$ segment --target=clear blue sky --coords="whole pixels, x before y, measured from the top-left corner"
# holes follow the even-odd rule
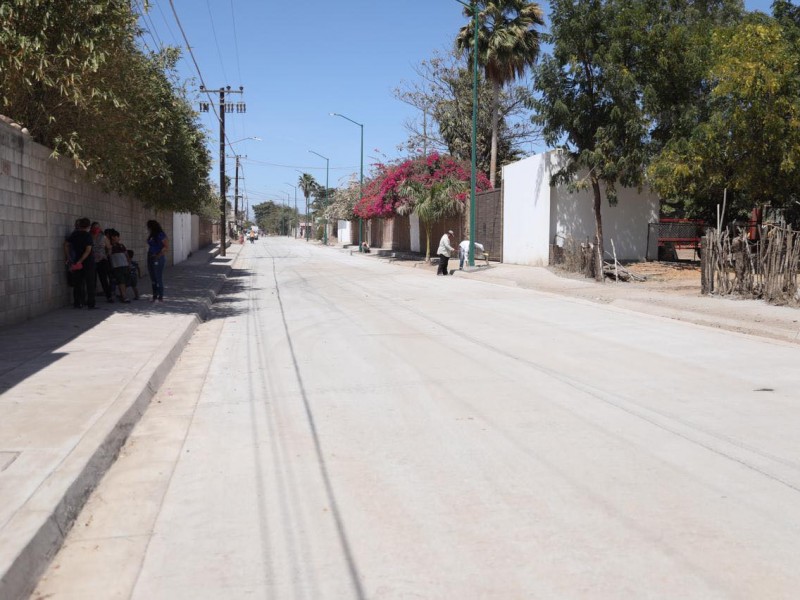
[[[402,123],[415,114],[412,108],[392,98],[392,89],[415,77],[413,67],[436,51],[448,49],[456,32],[466,22],[457,0],[307,0],[303,2],[270,2],[263,0],[172,0],[207,86],[214,89],[227,85],[246,88],[241,100],[247,103],[247,114],[228,113],[225,124],[230,141],[255,136],[263,141],[246,140],[235,145],[236,152],[248,157],[242,160],[245,178],[242,184],[251,205],[270,199],[278,201],[289,193],[292,205],[295,191],[285,183],[296,184],[299,170],[311,173],[323,184],[325,180],[325,161],[309,153],[310,149],[330,158],[330,186],[336,187],[359,169],[359,127],[328,113],[339,112],[365,125],[365,174],[374,162],[398,156],[397,146],[407,139]],[[168,0],[150,0],[150,9],[141,24],[148,29],[143,41],[151,47],[161,44],[185,46]],[[218,124],[212,113],[200,117],[211,133],[213,157],[218,158]],[[179,67],[182,77],[193,78],[193,90],[200,84],[187,52]],[[745,0],[747,9],[769,11],[772,0]],[[227,173],[233,177],[233,160],[227,160]],[[298,208],[303,204],[298,190]]]

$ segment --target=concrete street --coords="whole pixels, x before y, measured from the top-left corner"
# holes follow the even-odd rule
[[[34,593],[33,598],[209,598],[343,599],[796,598],[800,595],[800,346],[629,311],[605,304],[497,284],[462,273],[447,278],[292,239],[264,238],[242,248],[208,320],[198,329],[81,515]]]

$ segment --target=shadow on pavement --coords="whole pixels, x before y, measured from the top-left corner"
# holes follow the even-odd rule
[[[230,265],[234,257],[217,257],[207,262],[192,261],[168,268],[165,273],[165,302],[152,302],[149,280],[146,276],[139,283],[140,299],[126,304],[119,302],[107,303],[102,295],[97,297],[97,308],[93,310],[66,308],[58,309],[26,322],[0,329],[0,395],[57,362],[68,354],[60,351],[67,343],[101,325],[110,328],[104,335],[116,336],[112,325],[106,322],[115,314],[144,317],[167,314],[184,315],[196,314],[203,320],[237,316],[247,310],[244,303],[239,304],[233,296],[245,289],[252,274],[248,269],[231,269]]]

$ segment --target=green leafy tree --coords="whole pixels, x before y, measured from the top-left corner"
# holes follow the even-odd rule
[[[633,74],[638,55],[636,43],[628,37],[630,13],[625,13],[626,3],[609,0],[551,0],[552,54],[543,59],[536,75],[536,89],[540,94],[532,104],[537,114],[534,120],[542,125],[545,139],[550,146],[561,148],[566,159],[563,167],[553,174],[553,184],[566,184],[571,190],[591,188],[596,231],[595,275],[601,281],[604,249],[601,208],[603,187],[610,203],[616,203],[616,185],[637,186],[642,185],[646,154],[647,120],[641,106],[639,88]]]
[[[268,233],[279,235],[288,235],[297,215],[293,207],[272,201],[268,201],[253,206],[253,212],[256,223],[260,229]]]
[[[85,169],[90,179],[111,190],[136,196],[145,203],[165,210],[200,211],[212,192],[208,180],[210,160],[203,131],[199,127],[184,91],[176,85],[175,65],[179,55],[176,49],[166,49],[157,53],[144,53],[136,46],[137,20],[128,0],[52,2],[33,0],[10,0],[0,4],[0,111],[28,127],[35,140],[53,149],[53,154],[66,156]]]
[[[432,228],[435,223],[444,219],[465,212],[465,202],[458,198],[470,189],[468,184],[461,180],[448,178],[440,181],[436,181],[428,185],[412,179],[405,180],[398,188],[399,195],[408,200],[397,208],[398,215],[416,214],[422,224],[426,234],[426,248],[425,261],[430,263],[431,249],[431,236]]]
[[[756,203],[769,203],[777,207],[792,202],[800,185],[800,73],[795,46],[777,21],[762,14],[751,14],[739,25],[717,30],[712,38],[713,64],[709,72],[710,92],[710,114],[686,136],[671,140],[651,165],[649,171],[656,189],[665,197],[683,199],[694,214],[710,217],[715,204],[720,202],[725,188],[729,188],[729,204],[735,213],[746,213]]]
[[[635,60],[628,62],[639,87],[639,97],[651,123],[650,136],[650,152],[657,152],[671,139],[684,135],[708,115],[708,72],[712,62],[711,39],[718,28],[739,22],[744,14],[742,0],[617,0],[612,3],[616,11],[613,34],[616,39],[628,38]]]
[[[479,0],[464,9],[464,14],[472,20],[477,9],[479,22],[477,62],[483,67],[486,80],[492,85],[491,154],[489,175],[491,186],[495,186],[497,170],[499,112],[501,101],[501,90],[504,85],[524,75],[527,69],[534,66],[539,54],[541,33],[536,29],[544,25],[542,10],[538,4],[529,0]],[[474,27],[471,21],[461,29],[456,39],[456,47],[469,56],[472,65],[474,46]]]

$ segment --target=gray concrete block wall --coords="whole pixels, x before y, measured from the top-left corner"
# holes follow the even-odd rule
[[[115,228],[121,233],[121,242],[134,251],[145,276],[140,283],[140,292],[147,292],[150,286],[146,278],[146,221],[154,218],[162,224],[168,236],[172,235],[172,212],[149,209],[136,199],[106,192],[86,180],[83,173],[68,160],[51,158],[51,151],[4,122],[0,122],[0,326],[23,321],[57,308],[71,304],[71,290],[67,285],[63,251],[64,238],[72,231],[75,219],[85,217],[101,223],[102,228]],[[171,254],[167,263],[172,264]]]

